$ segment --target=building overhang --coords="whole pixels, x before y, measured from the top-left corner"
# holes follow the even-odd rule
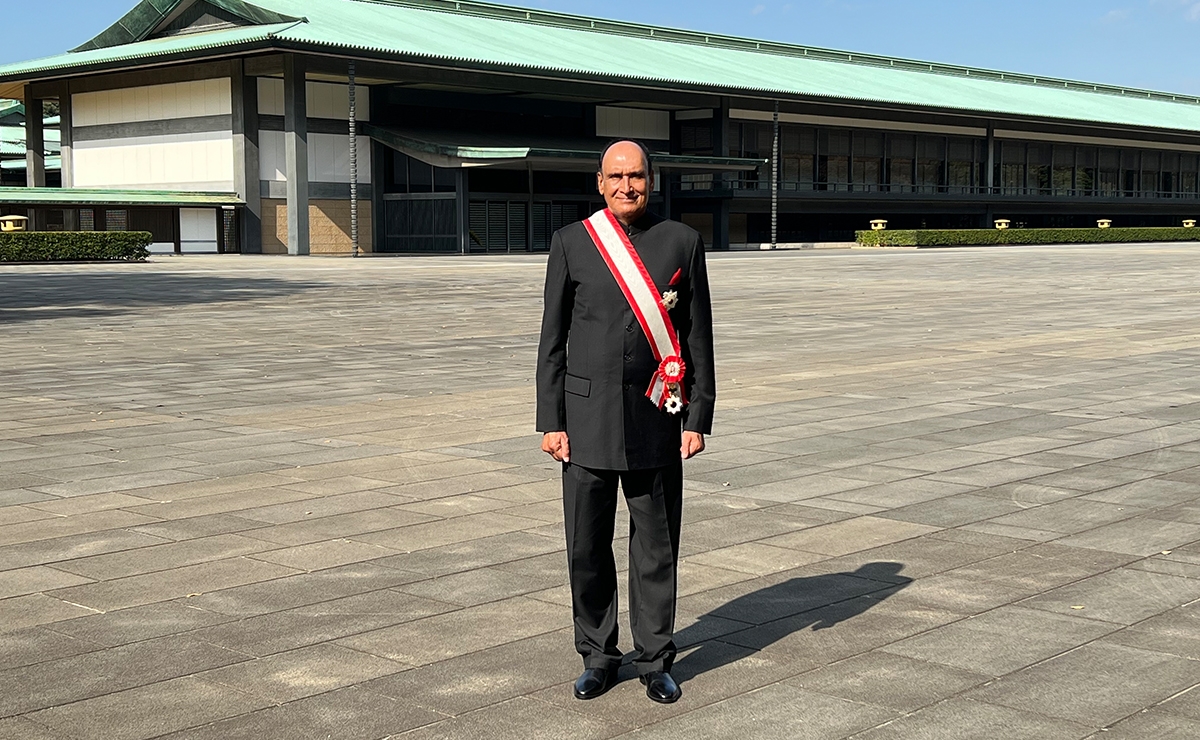
[[[106,206],[236,207],[246,203],[234,193],[113,189],[54,188],[0,187],[0,206],[60,207],[67,208]]]
[[[433,166],[455,169],[483,167],[533,167],[540,170],[594,172],[605,142],[584,140],[554,139],[508,135],[403,130],[371,124],[361,124],[363,133],[390,148]],[[705,171],[749,171],[767,163],[766,159],[683,155],[653,153],[654,165],[659,169]]]

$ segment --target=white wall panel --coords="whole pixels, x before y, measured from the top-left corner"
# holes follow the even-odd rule
[[[333,134],[310,134],[308,141],[309,178],[310,182],[349,183],[350,179],[349,136]],[[271,131],[260,131],[260,180],[275,181],[287,181],[287,172],[285,153],[285,136],[283,132]],[[370,164],[370,141],[369,137],[359,136],[359,183],[366,184],[373,182]]]
[[[210,208],[181,208],[179,212],[180,218],[180,235],[181,251],[185,253],[214,253],[218,251],[217,230],[217,210]]]
[[[76,127],[231,114],[231,90],[229,77],[83,93],[72,95],[74,124]]]
[[[307,104],[307,114],[309,118],[347,120],[349,115],[349,102],[348,85],[309,81],[306,86]],[[258,101],[260,114],[280,116],[284,115],[284,91],[283,80],[278,78],[258,78]],[[366,121],[370,120],[370,91],[368,87],[359,85],[356,89],[357,116],[359,120]]]
[[[601,137],[626,137],[638,139],[670,140],[670,117],[668,112],[664,111],[608,106],[596,106],[596,134]]]
[[[278,78],[259,77],[257,81],[257,85],[259,114],[280,116],[284,115],[284,89],[283,80]]]
[[[233,191],[233,141],[230,132],[198,133],[77,142],[72,152],[76,187],[124,187],[138,189],[175,189],[199,191],[218,190]]]

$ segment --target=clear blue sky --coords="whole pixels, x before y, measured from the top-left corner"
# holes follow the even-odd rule
[[[523,0],[510,4],[618,19],[820,46],[1187,93],[1200,94],[1200,0],[833,0],[649,0],[637,3],[590,0]],[[96,34],[136,4],[136,0],[3,0],[6,34],[0,49],[0,64],[60,53]]]

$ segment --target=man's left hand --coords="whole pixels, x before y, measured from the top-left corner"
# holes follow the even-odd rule
[[[682,436],[681,453],[681,458],[685,460],[689,459],[703,451],[705,447],[704,435],[699,433],[688,431],[684,431]]]

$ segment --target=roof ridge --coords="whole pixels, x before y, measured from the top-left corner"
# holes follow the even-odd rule
[[[657,27],[650,25],[472,0],[349,0],[358,3],[403,7],[422,10],[642,38],[700,46],[804,58],[861,66],[882,67],[932,74],[979,79],[1042,87],[1200,105],[1200,96],[1045,76],[855,52],[682,29]]]

